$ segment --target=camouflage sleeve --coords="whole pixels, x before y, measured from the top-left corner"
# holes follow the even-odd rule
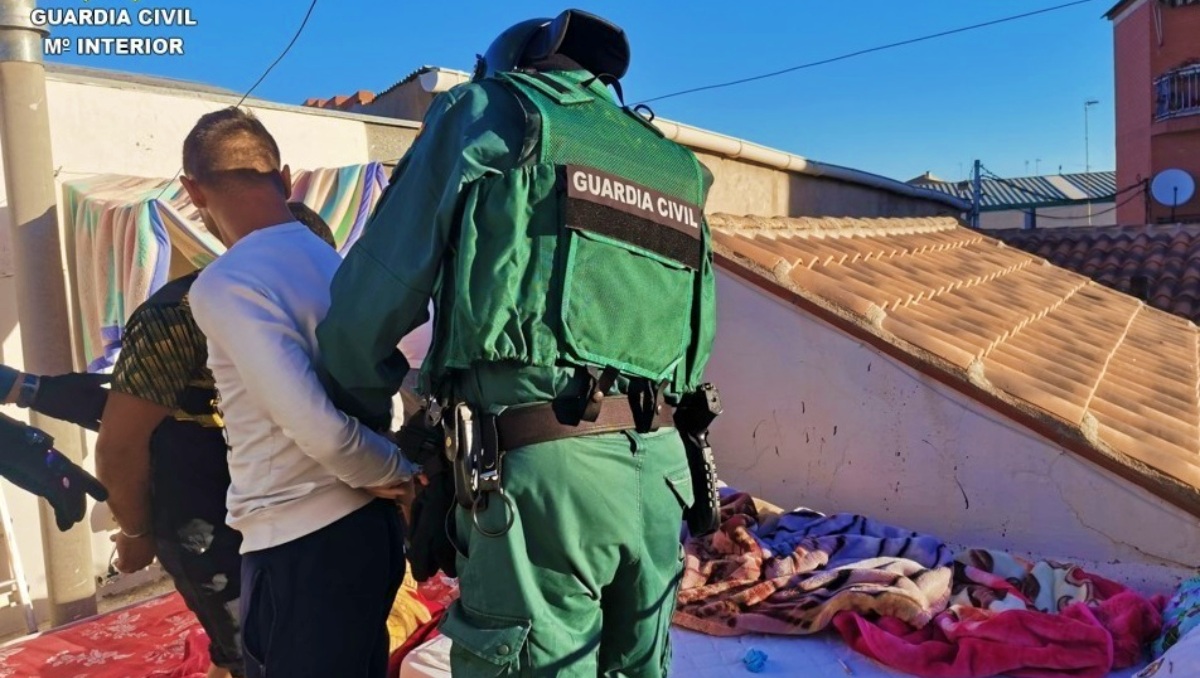
[[[112,389],[130,395],[173,409],[180,407],[180,398],[196,371],[197,363],[203,359],[206,351],[204,338],[186,304],[144,305],[135,311],[125,329],[121,351],[113,372]]]

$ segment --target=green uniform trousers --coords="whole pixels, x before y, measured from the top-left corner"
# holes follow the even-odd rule
[[[494,495],[478,519],[486,532],[500,531],[512,511],[513,526],[503,537],[488,537],[473,527],[471,512],[457,509],[457,538],[468,554],[457,561],[461,598],[448,611],[440,630],[452,640],[451,665],[454,678],[510,676],[533,677],[554,676],[666,676],[670,662],[669,628],[682,571],[683,553],[680,538],[683,509],[693,502],[693,489],[682,442],[675,428],[648,433],[614,433],[555,441],[513,450],[503,457],[502,482],[511,506]]]

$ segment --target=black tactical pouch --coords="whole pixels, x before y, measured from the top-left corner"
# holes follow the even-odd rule
[[[696,499],[684,516],[690,533],[694,538],[712,533],[719,527],[720,503],[716,465],[708,438],[708,427],[723,411],[719,393],[715,386],[707,383],[699,389],[684,396],[675,412],[675,424],[684,441]]]

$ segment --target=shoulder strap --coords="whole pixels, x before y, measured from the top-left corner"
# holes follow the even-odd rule
[[[514,71],[500,74],[498,78],[534,89],[559,105],[567,106],[594,102],[595,97],[573,82],[550,74],[539,72],[524,72]]]

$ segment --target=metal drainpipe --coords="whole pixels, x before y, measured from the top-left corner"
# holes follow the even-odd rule
[[[72,371],[73,364],[65,269],[57,216],[57,197],[51,152],[50,133],[42,44],[47,31],[32,24],[30,17],[36,0],[0,0],[0,140],[11,225],[16,291],[25,371],[37,374],[59,374]],[[97,613],[91,541],[86,521],[65,533],[58,532],[48,503],[40,501],[40,512],[45,566],[52,625],[57,626]],[[57,449],[77,464],[82,462],[84,449],[82,432],[73,426],[31,412],[32,423],[54,437]]]

